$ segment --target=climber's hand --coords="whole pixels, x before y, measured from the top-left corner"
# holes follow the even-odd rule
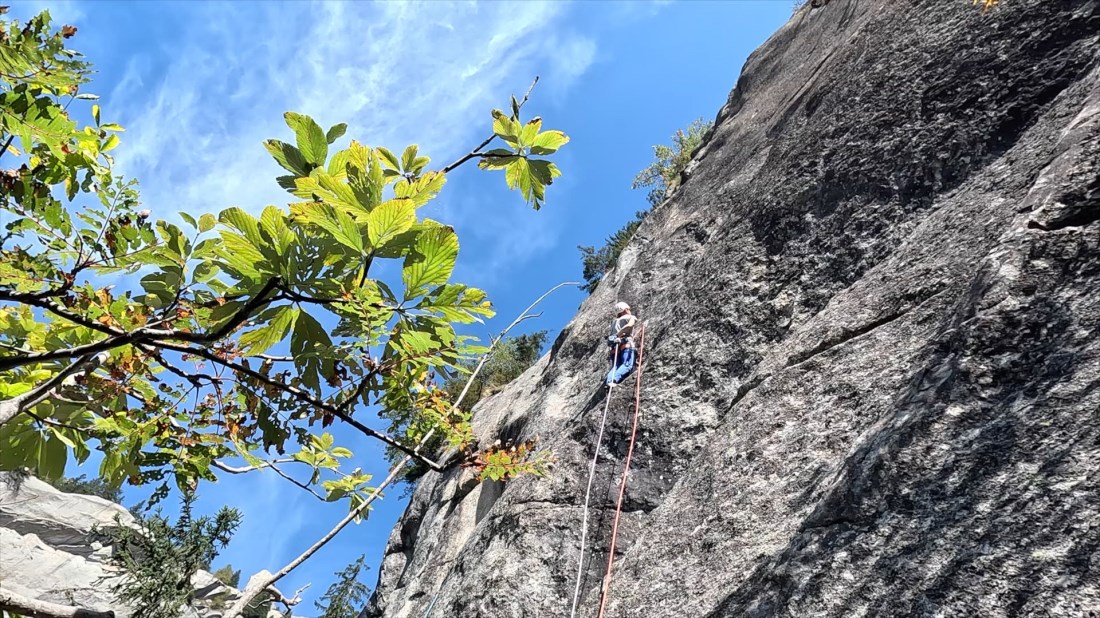
[[[619,343],[619,338],[615,336],[609,336],[607,341],[609,345],[615,345]]]

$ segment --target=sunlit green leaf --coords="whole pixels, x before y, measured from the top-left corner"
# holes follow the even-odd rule
[[[384,202],[366,215],[368,237],[371,247],[382,247],[404,232],[410,229],[416,221],[415,208],[414,203],[408,199],[397,199]]]
[[[403,271],[403,280],[406,288],[405,297],[410,298],[419,293],[420,289],[426,286],[443,284],[448,280],[456,263],[459,247],[457,236],[451,227],[437,224],[421,231],[418,235],[411,252],[406,256]]]
[[[537,155],[545,155],[554,153],[564,145],[569,142],[569,139],[563,132],[555,130],[551,130],[540,133],[528,144],[531,149],[531,153]]]
[[[346,133],[347,127],[347,123],[339,123],[332,126],[326,133],[326,140],[328,144],[332,144]]]
[[[287,337],[299,313],[298,308],[292,305],[282,305],[274,308],[267,324],[263,326],[242,334],[240,338],[242,350],[249,354],[261,354]]]
[[[291,145],[275,139],[270,139],[263,142],[264,146],[280,166],[294,174],[294,177],[305,176],[309,174],[309,164],[299,150]]]
[[[294,131],[298,149],[306,161],[314,166],[323,165],[327,157],[329,143],[325,133],[317,123],[311,117],[293,112],[285,112],[284,117],[289,127]]]

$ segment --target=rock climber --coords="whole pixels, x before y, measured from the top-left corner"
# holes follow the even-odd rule
[[[614,308],[616,316],[613,320],[611,326],[611,333],[608,338],[609,352],[609,357],[612,367],[605,380],[606,385],[618,384],[634,369],[635,353],[632,335],[636,323],[636,319],[627,303],[620,301],[615,304]]]

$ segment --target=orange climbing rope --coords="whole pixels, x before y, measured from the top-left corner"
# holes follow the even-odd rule
[[[633,424],[628,450],[625,461],[618,499],[616,507],[608,556],[607,569],[603,583],[599,610],[597,618],[603,618],[605,613],[609,590],[612,579],[612,574],[618,530],[633,450],[635,445],[640,416],[640,390],[643,362],[645,327],[642,323],[639,335],[635,391],[635,400]]]

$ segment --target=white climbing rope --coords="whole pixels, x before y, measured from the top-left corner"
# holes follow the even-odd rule
[[[608,389],[597,438],[595,445],[595,452],[590,467],[583,509],[581,538],[580,543],[580,553],[578,564],[577,578],[570,616],[576,618],[578,604],[583,576],[585,547],[587,533],[590,496],[599,455],[600,448],[608,414],[614,383],[608,384]],[[616,349],[613,361],[612,374],[617,370],[618,364],[619,351]]]

